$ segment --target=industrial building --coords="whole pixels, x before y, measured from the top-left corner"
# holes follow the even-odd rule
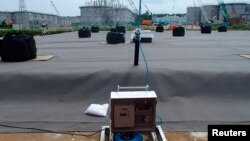
[[[87,2],[86,1],[85,6],[80,7],[81,12],[80,21],[81,23],[90,25],[94,24],[95,25],[106,24],[104,25],[122,24],[126,24],[134,21],[133,12],[123,5],[118,2],[118,3],[111,2],[107,2],[107,0],[100,0],[96,1],[93,1]]]
[[[8,19],[13,21],[14,28],[19,28],[24,27],[27,29],[33,29],[38,28],[43,24],[48,24],[48,26],[66,26],[71,25],[75,23],[80,23],[90,25],[94,25],[92,24],[98,25],[103,24],[108,25],[121,24],[121,25],[129,23],[134,22],[134,19],[133,12],[130,10],[125,6],[119,3],[119,1],[115,2],[113,1],[108,2],[107,0],[99,0],[95,1],[86,2],[84,6],[80,7],[81,12],[81,16],[67,17],[50,14],[40,13],[28,11],[4,12],[0,12],[0,22],[4,21],[4,20]]]
[[[203,23],[209,20],[212,21],[219,21],[217,22],[223,21],[223,17],[221,9],[219,5],[205,5],[201,7],[188,7],[187,10],[187,24],[192,24]],[[227,11],[230,16],[229,19],[234,21],[229,21],[237,24],[242,24],[240,25],[249,24],[249,18],[250,4],[242,3],[227,3],[226,2],[225,7]]]
[[[21,26],[26,28],[27,29],[33,29],[40,28],[41,24],[48,24],[48,26],[67,26],[72,24],[73,23],[79,23],[80,19],[79,21],[80,17],[79,16],[71,17],[67,17],[59,16],[51,14],[40,13],[36,12],[25,11],[23,12],[18,11],[16,12],[0,12],[0,21],[3,21],[7,19],[12,20],[14,25],[14,28],[18,28]]]

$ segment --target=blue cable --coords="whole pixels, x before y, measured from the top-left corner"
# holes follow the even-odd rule
[[[140,41],[139,43],[139,47],[143,56],[146,68],[145,79],[145,83],[144,81],[145,86],[148,86],[149,84],[149,70],[147,61],[142,47]]]
[[[156,113],[156,116],[160,121],[158,125],[161,125],[163,122],[162,118],[158,115]]]

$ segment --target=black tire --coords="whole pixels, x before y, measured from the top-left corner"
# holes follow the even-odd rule
[[[25,34],[7,34],[3,39],[2,45],[1,54],[2,61],[9,62],[18,62],[30,60],[36,58],[37,54],[37,50],[35,41],[33,37],[33,36]]]
[[[173,36],[176,36],[181,37],[185,36],[185,28],[183,27],[177,27],[175,28],[174,28],[172,32]]]
[[[91,32],[94,33],[98,33],[99,31],[99,27],[97,26],[92,26],[91,28]]]
[[[211,26],[209,25],[203,25],[205,26],[201,26],[201,33],[204,34],[211,34]]]
[[[156,32],[164,32],[164,27],[162,25],[158,25],[156,28]]]
[[[120,33],[124,33],[125,35],[126,31],[125,26],[117,26],[116,29],[116,31]]]
[[[227,27],[225,26],[219,26],[218,28],[218,32],[227,32]]]

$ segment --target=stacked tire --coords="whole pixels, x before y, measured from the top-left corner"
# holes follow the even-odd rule
[[[218,28],[218,32],[227,32],[227,27],[222,25],[223,26],[219,26]]]
[[[108,32],[106,38],[107,43],[110,44],[114,44],[125,43],[125,38],[124,33],[114,32]]]
[[[164,28],[163,25],[158,25],[156,28],[156,32],[164,32]]]
[[[37,50],[35,41],[32,35],[22,34],[16,34],[12,33],[6,35],[1,42],[0,49],[1,50],[0,53],[2,61],[9,62],[20,62],[30,60],[36,58],[37,54]]]
[[[125,26],[116,26],[116,31],[122,33],[124,33],[125,35],[126,31]]]
[[[185,36],[185,28],[181,26],[177,27],[175,27],[172,32],[173,36],[176,36],[181,37]]]
[[[209,25],[202,25],[201,28],[201,33],[204,34],[211,34],[211,26]]]
[[[98,33],[99,31],[99,27],[97,26],[92,26],[91,28],[91,32],[94,33]]]
[[[78,37],[81,38],[87,38],[91,37],[91,30],[90,32],[89,28],[86,28],[84,27],[78,30]]]

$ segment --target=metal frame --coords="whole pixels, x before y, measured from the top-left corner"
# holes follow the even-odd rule
[[[156,132],[149,132],[151,133],[151,137],[152,141],[167,141],[167,140],[162,129],[160,125],[157,125],[156,128]],[[105,135],[106,137],[105,133],[105,129],[108,129],[106,128],[110,129],[109,132],[110,130],[108,141],[113,141],[113,133],[111,131],[110,126],[102,126],[102,132],[101,130],[100,140],[98,141],[105,141]]]
[[[152,141],[167,141],[167,140],[162,129],[160,125],[157,125],[156,128],[156,132],[150,132]],[[148,85],[144,86],[136,86],[122,87],[118,85],[117,88],[117,92],[120,92],[122,90],[144,90],[148,91],[149,87]],[[102,129],[100,137],[100,141],[105,141],[105,130],[106,128],[110,129],[109,137],[108,141],[113,141],[113,134],[110,127],[112,126],[102,126]]]
[[[149,87],[148,85],[144,86],[132,86],[124,87],[120,87],[118,84],[117,88],[117,92],[119,92],[121,90],[133,90],[131,89],[136,90],[144,90],[148,91]]]

